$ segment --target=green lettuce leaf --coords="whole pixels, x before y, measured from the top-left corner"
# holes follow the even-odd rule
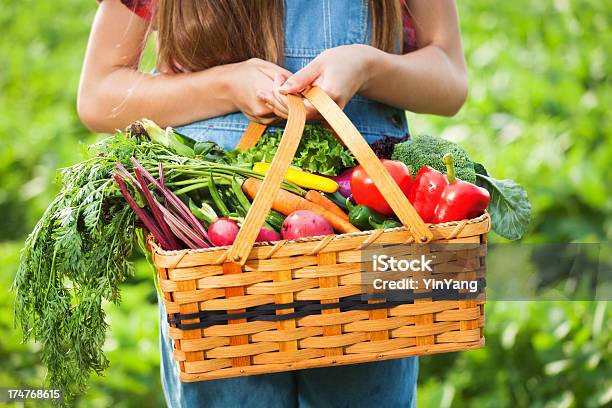
[[[319,126],[313,125],[306,125],[292,165],[310,172],[331,176],[335,176],[345,168],[355,166],[356,162],[353,156],[335,137],[331,132]],[[250,166],[258,162],[270,162],[277,150],[282,136],[282,131],[266,132],[254,147],[242,150],[237,149],[227,153],[233,165]]]

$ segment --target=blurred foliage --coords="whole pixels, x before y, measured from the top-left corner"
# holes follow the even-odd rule
[[[104,349],[112,364],[103,377],[92,376],[90,393],[77,402],[78,407],[129,407],[142,406],[151,407],[164,405],[159,375],[159,346],[156,296],[153,286],[153,270],[141,256],[136,260],[136,274],[125,283],[120,307],[109,305],[107,319],[111,328]],[[40,364],[37,344],[33,343],[22,344],[20,332],[13,329],[13,293],[0,297],[0,339],[0,387],[29,388],[42,387],[45,372]],[[17,267],[20,242],[0,242],[0,264],[4,270],[0,274],[0,284],[4,289],[11,285],[13,274]]]
[[[612,116],[608,110],[612,100],[612,29],[612,3],[593,0],[573,0],[496,2],[494,6],[485,0],[459,2],[463,40],[470,79],[470,96],[462,111],[452,119],[409,114],[412,133],[430,133],[454,140],[462,144],[474,160],[483,163],[494,177],[513,179],[527,187],[534,210],[529,240],[548,242],[612,240],[612,173],[607,171],[612,161]]]
[[[471,79],[470,97],[462,112],[452,119],[409,114],[412,132],[439,135],[459,142],[497,178],[512,178],[527,187],[534,209],[532,228],[526,240],[537,242],[591,242],[612,240],[612,174],[609,170],[612,159],[611,70],[612,40],[612,3],[593,0],[575,0],[496,2],[473,0],[459,3],[464,45]],[[16,269],[20,245],[59,187],[53,183],[57,168],[82,159],[82,148],[95,139],[81,124],[74,109],[79,72],[95,7],[94,1],[58,0],[53,2],[0,0],[0,107],[0,285],[8,289]],[[607,302],[490,302],[487,306],[487,346],[482,350],[421,358],[419,406],[483,406],[588,407],[603,406],[612,402],[610,312]],[[135,277],[124,285],[122,306],[108,308],[112,330],[106,345],[112,365],[104,377],[92,378],[91,391],[77,403],[84,407],[164,405],[160,386],[156,303],[150,268],[138,257]],[[0,297],[0,386],[39,387],[44,377],[35,344],[20,344],[20,332],[13,329],[12,295]],[[145,64],[152,66],[150,53]]]
[[[92,137],[80,122],[75,112],[78,79],[90,23],[94,7],[88,2],[65,1],[61,2],[19,1],[3,1],[0,10],[0,24],[6,29],[0,39],[0,102],[2,119],[0,123],[0,211],[3,215],[0,220],[3,239],[21,239],[31,228],[50,201],[58,187],[49,185],[55,176],[57,168],[79,160],[82,156],[80,144],[91,142]]]
[[[444,408],[452,406],[463,407],[603,407],[612,402],[612,388],[610,360],[612,356],[611,332],[612,326],[609,317],[608,302],[490,302],[486,306],[486,348],[474,351],[421,357],[419,406]]]

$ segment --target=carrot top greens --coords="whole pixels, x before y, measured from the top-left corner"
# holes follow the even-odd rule
[[[22,328],[24,340],[33,339],[41,344],[42,359],[48,370],[47,381],[50,387],[62,390],[66,404],[85,389],[91,372],[102,373],[110,364],[103,351],[107,328],[103,305],[105,301],[116,303],[120,301],[119,284],[132,274],[131,256],[136,236],[143,242],[142,221],[138,222],[136,214],[125,200],[121,190],[130,193],[138,207],[146,207],[147,203],[139,193],[148,183],[160,178],[160,170],[163,166],[163,184],[185,199],[207,189],[210,177],[217,185],[230,186],[235,177],[248,178],[260,178],[264,177],[247,168],[230,166],[224,160],[212,161],[222,158],[219,149],[214,146],[195,144],[188,152],[183,144],[180,155],[171,143],[154,142],[138,133],[127,132],[108,137],[91,147],[90,156],[87,160],[61,170],[60,179],[62,187],[25,242],[13,287],[16,293],[15,320]],[[137,187],[123,169],[135,168],[139,171],[135,173],[151,177]],[[306,193],[293,183],[284,182],[283,188],[301,195]],[[114,179],[118,176],[124,181],[118,185]]]

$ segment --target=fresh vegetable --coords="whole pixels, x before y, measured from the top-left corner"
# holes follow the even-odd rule
[[[199,208],[193,201],[194,200],[189,199],[189,208],[192,213],[201,221],[208,227],[210,224],[218,219],[218,217],[215,211],[211,205],[205,202],[203,202]]]
[[[143,178],[140,169],[135,169],[136,178],[120,163],[116,163],[117,169],[129,180],[140,195],[140,198],[144,197],[150,208],[150,213],[144,208],[140,208],[135,199],[133,199],[128,190],[127,184],[124,179],[120,174],[116,173],[113,176],[120,189],[121,193],[146,227],[156,238],[161,245],[169,250],[176,249],[180,249],[181,245],[170,230],[169,226],[165,220],[162,213],[148,188],[148,184]],[[168,204],[165,199],[164,204]]]
[[[338,186],[338,191],[345,197],[349,197],[352,193],[350,183],[351,178],[354,168],[347,168],[339,175],[332,178],[337,182]]]
[[[383,215],[378,213],[364,205],[352,205],[347,198],[346,202],[349,209],[349,222],[360,229],[365,231],[375,229],[380,229],[393,228],[397,226],[402,226],[398,222]]]
[[[413,182],[408,198],[411,203],[424,222],[429,223],[433,222],[436,207],[444,190],[448,185],[448,181],[445,175],[432,167],[426,166],[419,170]]]
[[[193,146],[194,154],[203,160],[211,162],[229,164],[229,159],[227,155],[226,151],[217,144],[211,141],[204,141],[200,142],[196,142]]]
[[[127,202],[130,207],[143,223],[147,229],[163,247],[173,249],[179,249],[179,244],[177,243],[175,247],[164,234],[159,227],[153,218],[153,216],[145,209],[141,208],[129,192],[125,180],[118,174],[114,174],[114,179]],[[173,235],[169,234],[173,239]]]
[[[233,195],[239,204],[241,212],[245,217],[251,206],[250,202],[242,190],[242,182],[240,182],[234,177],[231,184],[231,191]],[[272,230],[276,230],[280,231],[283,222],[285,217],[281,214],[277,212],[272,210],[267,214],[265,222],[262,228]]]
[[[285,180],[292,182],[301,187],[312,189],[320,190],[320,191],[332,193],[338,190],[338,184],[333,179],[302,171],[298,169],[290,167],[285,176]],[[271,164],[264,162],[258,162],[253,167],[253,171],[258,173],[264,175],[269,171]]]
[[[347,200],[351,201],[351,196],[347,197],[345,197],[337,191],[334,193],[321,193],[322,196],[326,198],[340,208],[343,212],[347,212],[348,208],[346,204]]]
[[[402,225],[399,221],[392,219],[386,219],[381,223],[376,222],[374,219],[370,218],[369,222],[373,229],[388,229],[401,227]]]
[[[474,184],[456,178],[455,173],[452,154],[449,153],[443,156],[443,161],[447,168],[447,173],[446,178],[448,183],[442,191],[439,198],[438,203],[434,211],[432,223],[441,223],[473,218],[482,214],[487,207],[490,201],[490,194],[486,189],[479,187]]]
[[[266,223],[270,226],[276,231],[280,231],[283,222],[286,217],[282,214],[279,212],[271,209],[266,218]]]
[[[297,195],[284,190],[279,190],[276,195],[273,201],[272,208],[277,211],[283,214],[288,215],[298,210],[308,210],[316,213],[324,217],[332,225],[334,229],[341,233],[357,232],[360,231],[346,220],[317,204],[311,202]],[[250,199],[254,199],[261,185],[261,181],[251,178],[244,180],[242,188]]]
[[[209,227],[209,236],[212,244],[216,246],[221,246],[230,245],[234,242],[238,232],[238,226],[234,219],[226,218],[218,218],[213,209],[208,203],[202,203],[201,207],[197,207],[190,199],[189,206],[194,215],[205,222]],[[260,242],[277,241],[281,239],[279,233],[272,227],[264,225],[261,228],[255,242]],[[284,217],[282,217],[278,229],[281,228]],[[240,222],[244,222],[242,218],[239,218]]]
[[[351,189],[355,200],[357,204],[364,205],[384,215],[392,215],[393,211],[385,199],[361,165],[355,168],[351,177]],[[400,161],[390,160],[381,160],[382,164],[390,174],[404,194],[408,197],[412,182],[411,174],[406,165]]]
[[[107,138],[92,146],[90,159],[61,170],[61,189],[44,213],[27,239],[21,253],[20,263],[13,285],[15,293],[15,318],[22,330],[24,341],[32,339],[40,343],[41,358],[47,367],[47,382],[50,387],[62,390],[65,401],[69,403],[87,387],[87,379],[92,372],[102,373],[110,364],[103,351],[107,329],[103,301],[119,303],[119,284],[132,274],[132,266],[129,260],[133,249],[136,214],[126,203],[112,177],[117,161],[129,166],[131,156],[138,152],[138,156],[155,156],[159,153],[174,154],[166,148],[141,139],[114,136]]]
[[[211,174],[208,180],[208,187],[209,193],[215,206],[225,218],[230,216],[230,212],[220,195],[215,184],[214,179]]]
[[[258,235],[256,239],[256,242],[271,242],[280,240],[281,238],[280,234],[273,229],[268,228],[263,226],[260,230]]]
[[[396,137],[389,136],[385,136],[377,140],[370,145],[373,151],[379,159],[391,159],[394,148],[396,144],[403,142],[409,139],[408,135],[400,138]]]
[[[171,191],[163,183],[163,171],[162,166],[158,165],[160,181],[154,178],[133,156],[131,160],[134,165],[135,180],[121,163],[116,163],[119,172],[132,181],[146,201],[153,215],[153,219],[148,221],[142,218],[147,212],[138,213],[139,217],[149,229],[151,224],[155,224],[156,229],[150,231],[162,246],[165,241],[168,246],[164,249],[181,249],[179,242],[192,249],[209,247],[209,243],[206,231],[197,219],[184,203]],[[130,196],[126,188],[121,186],[121,179],[115,175],[115,179],[119,184],[122,194],[128,202],[134,201]],[[162,204],[149,192],[148,181],[152,184],[155,190],[160,193],[164,199]],[[161,236],[155,234],[163,234]]]
[[[383,215],[376,212],[364,205],[355,205],[350,208],[349,215],[349,222],[357,227],[362,230],[372,230],[371,220],[377,223],[382,223],[385,218]]]
[[[307,200],[320,205],[324,208],[330,211],[343,219],[348,220],[348,215],[336,204],[321,193],[315,190],[311,190],[307,192],[305,197]]]
[[[412,174],[416,174],[422,167],[429,166],[441,172],[445,172],[446,169],[442,161],[443,156],[447,153],[453,154],[457,178],[474,184],[476,180],[476,175],[473,163],[463,148],[457,144],[447,140],[427,135],[422,135],[396,145],[391,159],[402,161],[408,168]]]
[[[184,136],[179,140],[171,127],[169,127],[164,130],[152,121],[148,119],[142,119],[139,123],[144,129],[152,141],[170,149],[171,150],[176,153],[188,157],[193,157],[194,155],[193,145],[189,147],[189,139]]]
[[[492,229],[501,236],[513,240],[520,239],[527,230],[531,219],[531,205],[525,189],[511,180],[497,180],[486,172],[482,165],[471,161],[464,150],[455,143],[431,136],[418,136],[410,140],[396,145],[392,158],[403,161],[411,171],[416,171],[425,166],[429,166],[441,172],[445,172],[445,167],[442,161],[443,154],[452,153],[454,160],[457,177],[465,181],[476,184],[489,192],[491,199],[488,210],[491,215]]]
[[[335,176],[344,168],[351,167],[356,164],[353,156],[336,138],[333,133],[328,130],[316,125],[307,124],[304,129],[303,135],[291,165],[313,173],[330,176]],[[280,142],[282,131],[267,131],[254,147],[242,150],[238,149],[228,152],[231,163],[238,166],[249,167],[258,162],[271,162]]]
[[[33,339],[39,342],[42,359],[47,367],[49,387],[60,389],[67,403],[86,388],[88,376],[93,372],[102,373],[109,365],[103,350],[108,328],[103,307],[104,302],[119,303],[119,284],[132,274],[131,258],[135,236],[143,248],[146,235],[152,234],[163,249],[201,248],[213,244],[231,244],[235,238],[240,224],[261,184],[262,175],[252,170],[252,163],[270,161],[278,146],[281,132],[269,133],[252,149],[227,153],[213,142],[197,142],[169,128],[163,130],[150,121],[145,120],[130,127],[130,132],[109,137],[92,146],[90,158],[61,171],[61,189],[26,241],[13,287],[16,293],[15,317],[23,332],[24,340]],[[303,199],[307,191],[287,179],[282,184],[257,240],[277,241],[288,214],[307,209],[311,216],[287,220],[287,236],[302,236],[307,233],[301,230],[314,213],[319,216],[310,234],[359,231],[325,201],[316,201],[325,196],[341,208],[345,206],[339,192]],[[490,190],[492,198],[490,207],[494,229],[503,236],[520,238],[528,223],[530,208],[525,191],[508,180],[497,181],[484,173],[478,175],[478,183]],[[341,170],[356,165],[353,156],[335,138],[332,133],[319,127],[308,125],[293,164],[313,173],[336,176]],[[398,221],[370,216],[368,222],[372,228],[388,228]],[[217,214],[231,217],[217,218]]]
[[[239,230],[239,228],[235,221],[228,218],[223,218],[218,219],[211,224],[208,231],[208,235],[211,243],[216,246],[221,246],[232,245],[235,240]]]
[[[288,215],[283,224],[281,231],[282,238],[290,240],[295,239],[312,236],[328,235],[333,234],[333,226],[322,216],[309,210],[297,210]]]

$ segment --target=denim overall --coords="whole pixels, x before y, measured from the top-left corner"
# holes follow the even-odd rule
[[[183,383],[178,379],[178,365],[173,359],[173,345],[168,333],[165,309],[160,301],[161,353],[161,377],[167,404],[171,407],[275,408],[308,407],[410,407],[416,405],[416,383],[418,372],[418,358],[408,358],[344,366],[332,367],[190,383]],[[285,68],[292,72],[297,72],[325,49],[356,43],[369,44],[369,0],[285,0]],[[343,110],[370,144],[384,135],[399,137],[405,136],[407,132],[405,117],[402,111],[356,95]],[[240,112],[192,123],[176,129],[197,140],[213,140],[226,149],[234,148],[248,125],[248,120]]]

